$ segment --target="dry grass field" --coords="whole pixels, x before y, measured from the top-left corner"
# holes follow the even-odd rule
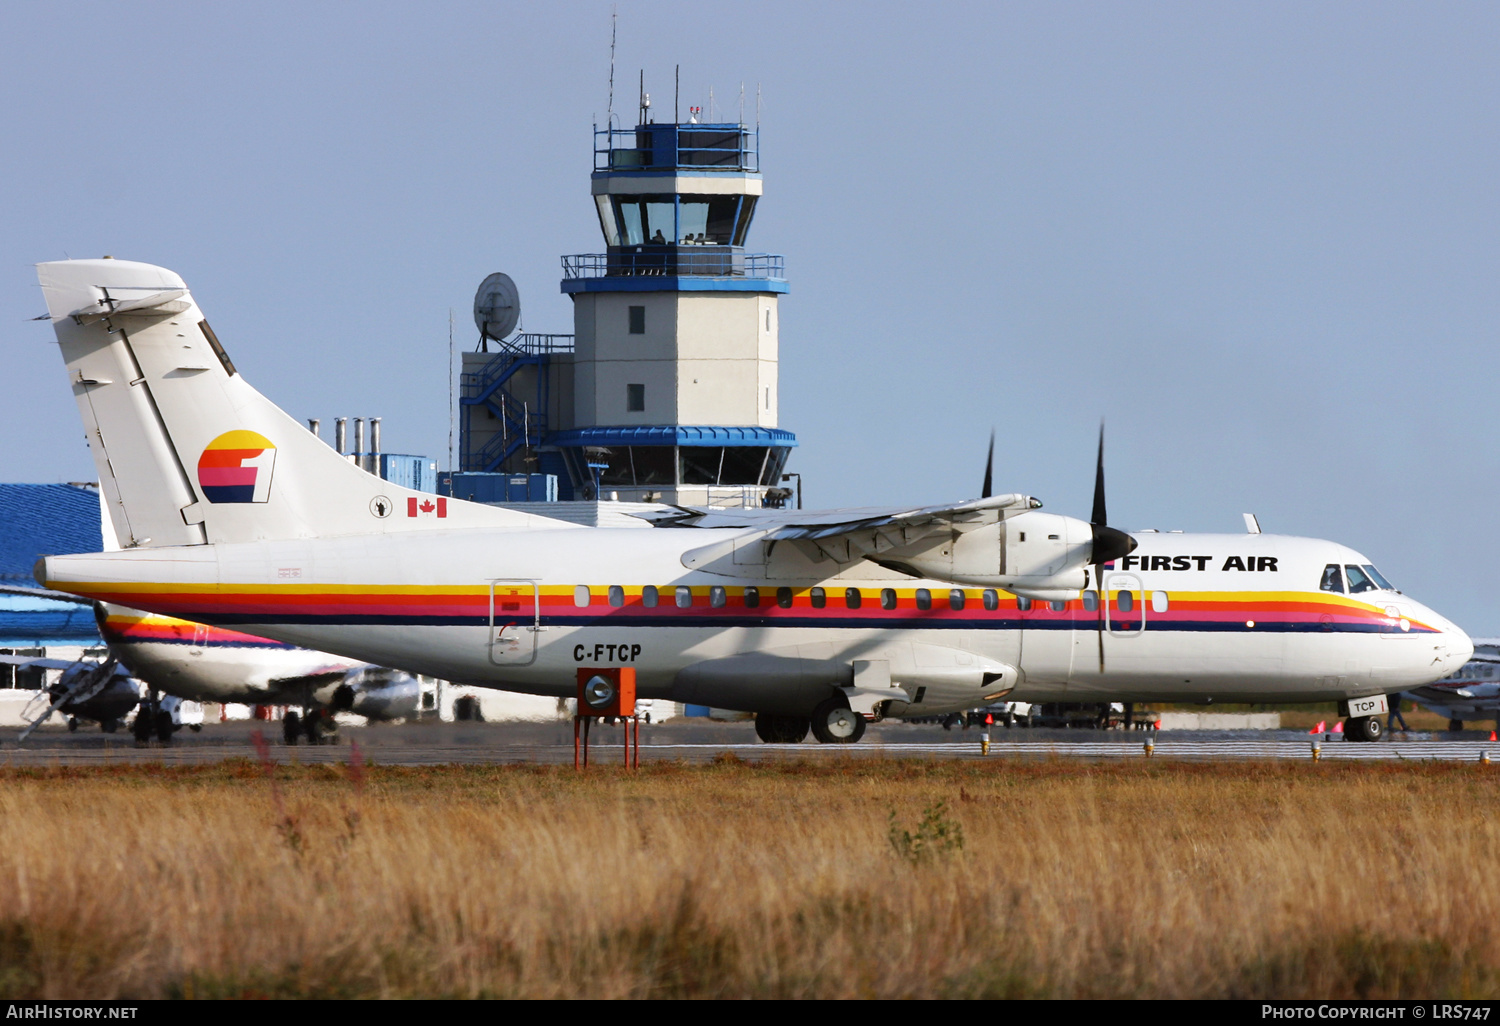
[[[731,758],[709,766],[651,765],[632,775],[612,766],[577,775],[567,767],[274,767],[247,760],[200,768],[0,769],[0,997],[869,997],[1380,997],[1500,995],[1500,826],[1495,811],[1500,770],[1469,765],[1233,764],[827,760],[746,765]]]

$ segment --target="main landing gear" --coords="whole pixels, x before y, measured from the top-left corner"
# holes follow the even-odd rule
[[[757,714],[755,722],[756,735],[765,743],[801,743],[809,733],[810,723],[809,719],[792,716],[782,716],[771,714]]]
[[[859,741],[866,730],[866,721],[863,716],[851,710],[841,694],[827,699],[815,708],[810,718],[763,713],[756,716],[754,729],[762,742],[776,744],[793,744],[803,742],[810,730],[818,742],[826,744],[851,744]]]
[[[330,711],[316,706],[304,707],[301,715],[296,709],[288,709],[284,714],[282,724],[284,742],[288,745],[296,745],[304,737],[309,744],[337,744],[337,726]]]
[[[818,741],[827,744],[850,744],[858,742],[865,732],[866,726],[864,717],[850,709],[846,700],[840,695],[826,700],[816,707],[811,718],[811,730]]]
[[[163,745],[169,745],[176,727],[170,711],[161,707],[160,693],[152,689],[148,695],[138,706],[132,730],[137,747],[147,747],[153,738]]]
[[[1385,733],[1384,725],[1378,716],[1353,717],[1345,721],[1344,734],[1346,741],[1365,742],[1376,742],[1382,739]]]

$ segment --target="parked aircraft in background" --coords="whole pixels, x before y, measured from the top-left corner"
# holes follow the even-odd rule
[[[1449,718],[1448,729],[1456,732],[1464,729],[1466,721],[1496,720],[1495,728],[1500,731],[1500,639],[1474,639],[1474,656],[1456,672],[1430,684],[1407,691],[1402,696],[1437,714]]]
[[[77,730],[82,720],[97,721],[104,733],[114,733],[125,719],[141,703],[141,685],[113,656],[102,661],[90,659],[70,660],[30,656],[0,655],[0,662],[22,669],[60,670],[58,678],[45,689],[46,705],[38,699],[25,714],[31,722],[21,735],[22,740],[54,712],[63,714],[70,730]]]
[[[1101,444],[1091,522],[1041,511],[1038,500],[1017,494],[983,497],[948,505],[820,512],[659,508],[651,530],[585,528],[538,515],[423,494],[372,476],[341,457],[244,382],[178,276],[157,266],[104,259],[40,264],[41,283],[122,551],[49,557],[37,565],[38,581],[58,590],[471,684],[561,697],[573,696],[579,670],[632,666],[640,696],[753,712],[767,740],[856,741],[870,718],[960,711],[997,700],[1347,702],[1350,737],[1378,738],[1387,694],[1427,684],[1456,670],[1473,652],[1468,637],[1443,617],[1387,587],[1352,592],[1328,567],[1369,568],[1371,560],[1333,542],[1266,535],[1127,534],[1106,525]]]
[[[411,674],[255,636],[101,602],[97,607],[100,632],[115,656],[137,676],[162,692],[195,701],[290,706],[283,720],[284,738],[291,745],[304,736],[311,744],[323,740],[336,729],[333,713],[349,711],[377,721],[413,717],[419,712],[420,684]]]

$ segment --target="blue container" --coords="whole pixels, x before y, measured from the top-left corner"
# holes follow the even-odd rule
[[[379,458],[378,474],[383,479],[404,487],[423,492],[435,492],[437,488],[437,462],[427,457],[387,453],[380,453]]]
[[[445,493],[455,498],[482,503],[513,502],[558,502],[557,476],[552,474],[517,475],[480,472],[456,472],[443,475]]]

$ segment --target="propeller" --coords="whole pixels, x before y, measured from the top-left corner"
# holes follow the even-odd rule
[[[1098,619],[1096,631],[1098,639],[1099,667],[1101,674],[1105,669],[1104,638],[1106,610],[1109,595],[1103,586],[1102,573],[1104,565],[1129,554],[1139,543],[1125,532],[1107,526],[1104,462],[1104,424],[1101,420],[1096,466],[1095,486],[1091,516],[1092,542],[1091,560],[1095,587],[1098,594]]]
[[[990,498],[992,494],[992,483],[993,457],[995,437],[995,432],[992,427],[989,443],[982,489],[980,498]]]

